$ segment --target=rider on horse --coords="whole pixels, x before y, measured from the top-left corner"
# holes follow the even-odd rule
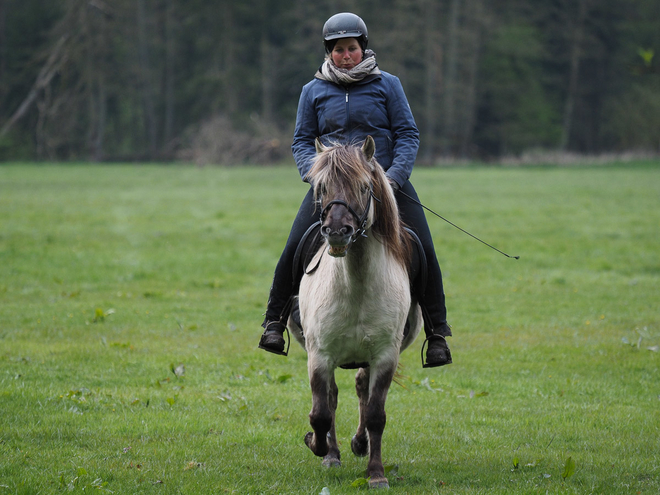
[[[424,367],[434,367],[451,363],[451,355],[444,338],[452,334],[446,318],[446,310],[441,271],[436,256],[432,238],[422,207],[407,197],[417,200],[418,196],[409,180],[419,146],[419,133],[405,94],[398,78],[378,68],[375,53],[367,48],[368,32],[363,20],[352,12],[333,15],[325,24],[323,30],[324,43],[327,56],[312,81],[304,86],[300,97],[292,149],[301,177],[305,182],[316,153],[315,144],[316,137],[326,146],[336,142],[357,143],[372,135],[376,145],[376,160],[383,168],[394,191],[402,219],[421,241],[427,264],[426,285],[414,291],[424,314],[424,328],[428,343]],[[290,299],[302,273],[294,273],[294,257],[300,241],[311,226],[319,220],[311,187],[295,219],[286,245],[276,268],[263,326],[265,330],[258,345],[261,349],[284,355],[285,340],[284,335]]]

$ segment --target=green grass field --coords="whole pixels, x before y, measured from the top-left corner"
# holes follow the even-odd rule
[[[342,468],[327,471],[303,444],[311,404],[304,351],[294,343],[288,359],[256,350],[272,273],[305,189],[294,168],[197,168],[176,166],[0,165],[0,494],[59,493],[97,489],[117,493],[265,493],[342,494],[358,492],[367,462],[350,454],[350,440],[358,421],[351,371],[339,371],[338,433],[344,453]],[[656,494],[660,489],[660,162],[641,162],[606,166],[511,168],[472,167],[416,170],[412,178],[424,203],[484,240],[522,259],[508,260],[440,220],[429,217],[445,279],[454,365],[439,369],[421,369],[418,342],[402,356],[402,376],[389,394],[383,452],[393,494],[483,494],[588,493]]]

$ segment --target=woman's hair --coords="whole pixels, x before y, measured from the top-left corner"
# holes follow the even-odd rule
[[[330,54],[334,48],[339,38],[335,39],[329,40],[324,41],[326,53]],[[362,49],[363,55],[367,47],[367,43],[363,36],[362,36],[355,38]]]

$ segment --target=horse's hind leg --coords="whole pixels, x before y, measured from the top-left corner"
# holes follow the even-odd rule
[[[359,401],[359,422],[357,430],[351,441],[351,448],[354,454],[361,457],[366,456],[369,451],[369,441],[366,428],[366,420],[367,408],[369,397],[369,379],[370,377],[369,368],[360,368],[356,375],[356,391]]]
[[[310,367],[309,373],[310,377],[310,384],[312,391],[312,409],[309,415],[312,432],[308,432],[305,437],[305,443],[315,455],[322,457],[326,456],[329,451],[328,439],[327,436],[332,427],[333,421],[333,414],[330,407],[329,394],[331,387],[331,383],[334,383],[334,377],[331,376],[332,372],[328,373],[326,369],[314,368]]]
[[[330,385],[329,402],[330,408],[332,415],[332,421],[330,430],[327,435],[327,439],[329,446],[328,454],[323,459],[322,465],[326,467],[341,467],[340,454],[336,436],[336,411],[338,403],[338,389],[333,375]]]

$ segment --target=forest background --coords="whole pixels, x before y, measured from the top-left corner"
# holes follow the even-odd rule
[[[271,163],[289,161],[291,137],[300,90],[324,60],[321,32],[324,21],[335,12],[353,11],[365,19],[380,68],[400,76],[422,134],[419,162],[430,164],[455,159],[496,159],[543,151],[593,154],[635,152],[658,154],[660,147],[660,5],[657,0],[413,0],[252,0],[248,2],[212,0],[0,0],[0,160],[161,161],[182,160],[205,164]]]

